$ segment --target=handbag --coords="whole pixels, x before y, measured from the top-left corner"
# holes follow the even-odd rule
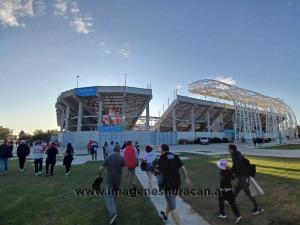
[[[140,165],[140,167],[142,171],[146,171],[146,169],[147,165],[145,161],[142,161]]]
[[[100,191],[101,185],[103,181],[103,178],[99,176],[100,177],[95,177],[97,178],[93,181],[92,188],[92,189],[96,191]]]
[[[249,182],[249,187],[250,193],[252,197],[259,195],[264,195],[264,192],[262,188],[261,188],[253,177],[248,178],[250,179]]]

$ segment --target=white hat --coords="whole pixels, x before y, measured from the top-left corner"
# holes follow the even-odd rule
[[[217,163],[217,167],[222,170],[225,170],[227,165],[227,160],[225,159],[220,159]]]

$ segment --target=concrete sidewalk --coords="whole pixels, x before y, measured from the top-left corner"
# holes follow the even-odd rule
[[[181,220],[181,224],[184,225],[211,225],[206,221],[195,211],[190,207],[190,205],[185,202],[179,197],[177,197],[177,203],[176,201],[177,209],[177,213],[178,213]],[[164,196],[156,195],[150,195],[150,199],[155,207],[159,216],[161,210],[164,210],[166,206],[166,201]],[[146,173],[139,168],[136,169],[136,174],[140,182],[146,190],[147,187],[148,189],[148,179]],[[171,225],[175,225],[175,224],[172,218],[171,214],[169,215],[168,224]],[[153,177],[153,187],[157,189],[158,189],[157,183],[156,181],[156,177]]]

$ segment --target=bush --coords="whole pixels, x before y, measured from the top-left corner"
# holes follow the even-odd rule
[[[178,142],[179,145],[184,145],[188,143],[188,140],[186,139],[179,139]]]
[[[222,143],[222,139],[217,137],[213,137],[215,138],[209,138],[209,143]]]
[[[223,143],[229,143],[229,139],[225,137],[223,137],[222,142]]]

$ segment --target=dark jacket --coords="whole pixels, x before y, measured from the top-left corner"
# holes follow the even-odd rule
[[[56,156],[58,153],[58,152],[57,148],[52,146],[53,147],[48,148],[47,152],[46,150],[47,158],[46,160],[50,162],[55,162],[56,160]]]
[[[8,158],[9,156],[9,146],[5,144],[1,144],[3,145],[0,145],[0,158]]]
[[[28,145],[24,143],[23,143],[19,145],[17,149],[17,156],[20,157],[25,157],[30,154],[30,149]]]
[[[237,151],[234,153],[233,153],[231,157],[232,157],[232,171],[237,178],[245,176],[247,176],[246,174],[245,167],[243,163],[243,158],[244,160],[243,154],[242,156],[241,152]]]
[[[234,178],[233,173],[232,175],[232,171],[231,169],[227,169],[225,170],[221,170],[220,173],[220,188],[223,189],[227,189],[232,188],[232,185],[231,180],[235,179]]]

